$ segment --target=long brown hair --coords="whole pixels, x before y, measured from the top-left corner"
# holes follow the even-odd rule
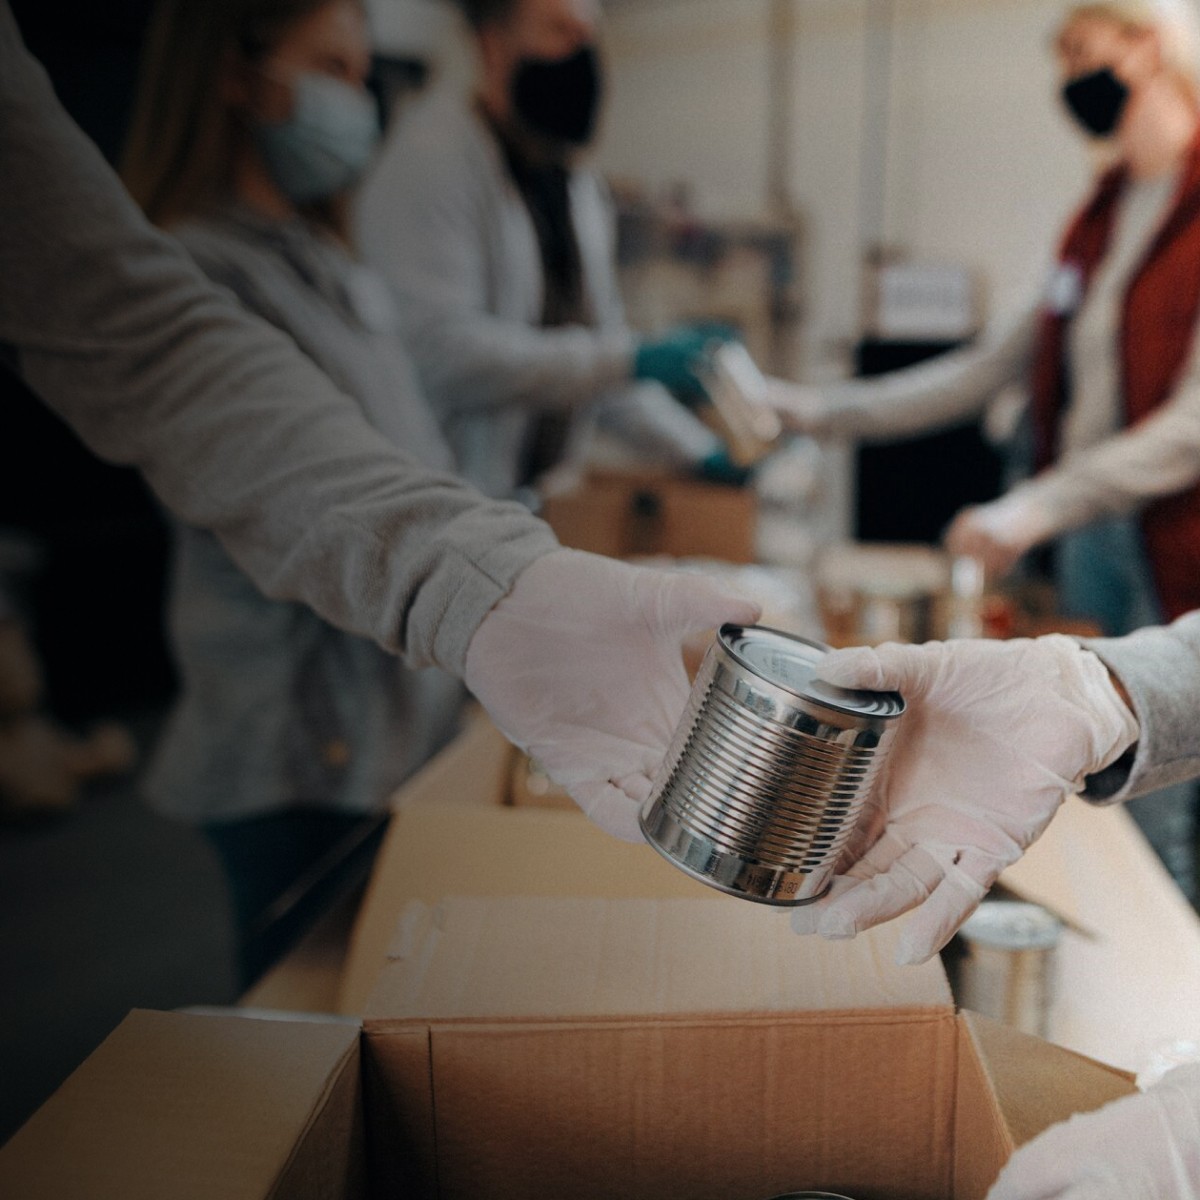
[[[160,0],[147,36],[131,124],[120,171],[127,188],[153,222],[163,227],[200,212],[229,195],[235,151],[246,131],[222,99],[220,81],[231,66],[240,61],[255,63],[267,57],[295,22],[327,5],[332,0]],[[342,222],[329,210],[308,214],[338,228]]]

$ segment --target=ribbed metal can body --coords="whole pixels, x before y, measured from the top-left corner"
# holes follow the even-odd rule
[[[803,1191],[799,1192],[788,1193],[771,1198],[771,1200],[853,1200],[851,1198],[839,1193],[832,1193],[821,1191]]]
[[[680,869],[715,888],[761,903],[789,907],[814,901],[827,890],[839,857],[853,831],[881,767],[904,705],[896,693],[855,692],[821,683],[815,670],[828,648],[777,630],[725,625],[706,656],[661,771],[640,816],[647,841]]]

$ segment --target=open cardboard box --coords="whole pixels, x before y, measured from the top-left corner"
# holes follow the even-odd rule
[[[414,902],[405,911],[360,1034],[357,1026],[147,1013],[134,1013],[0,1153],[0,1195],[30,1200],[265,1200],[358,1200],[362,1197],[519,1198],[523,1200],[755,1200],[800,1187],[837,1189],[863,1200],[980,1200],[1011,1149],[1070,1112],[1096,1107],[1132,1090],[1127,1075],[954,1009],[939,964],[900,969],[890,965],[896,930],[885,928],[846,944],[795,939],[778,913],[735,902],[450,897],[436,907]]]

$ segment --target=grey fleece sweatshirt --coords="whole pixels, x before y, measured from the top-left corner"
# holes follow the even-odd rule
[[[1126,688],[1141,728],[1140,740],[1134,749],[1105,772],[1090,779],[1086,799],[1103,802],[1123,801],[1200,775],[1200,613],[1192,613],[1165,627],[1143,629],[1123,638],[1090,640],[1083,643],[1100,657]]]
[[[529,563],[557,546],[549,529],[518,506],[488,502],[461,483],[398,451],[368,425],[358,408],[274,329],[242,312],[228,296],[210,284],[175,243],[149,225],[98,152],[62,110],[44,73],[24,48],[7,0],[0,2],[0,361],[10,364],[101,458],[139,468],[166,506],[188,523],[214,530],[237,563],[269,597],[305,602],[331,622],[401,654],[410,666],[438,665],[461,676],[468,642],[482,619]]]

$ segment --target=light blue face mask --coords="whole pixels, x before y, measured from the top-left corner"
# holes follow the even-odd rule
[[[293,111],[287,119],[278,123],[259,123],[254,126],[254,137],[272,179],[291,201],[300,204],[323,200],[347,188],[363,173],[379,140],[380,128],[375,104],[368,95],[343,82],[318,72],[298,74],[292,82]]]

